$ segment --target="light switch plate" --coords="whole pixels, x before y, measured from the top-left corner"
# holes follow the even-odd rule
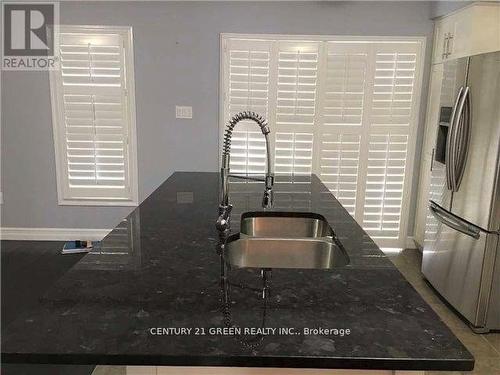
[[[192,107],[190,106],[177,106],[176,104],[176,118],[181,119],[192,119]]]

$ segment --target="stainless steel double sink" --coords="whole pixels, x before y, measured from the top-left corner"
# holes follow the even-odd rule
[[[232,266],[242,268],[285,268],[308,269],[328,269],[342,267],[349,263],[348,256],[324,217],[314,213],[284,212],[247,212],[242,215],[240,229],[240,233],[229,237],[224,247],[224,259]]]

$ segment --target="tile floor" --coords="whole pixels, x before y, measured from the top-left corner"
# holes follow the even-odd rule
[[[457,372],[449,372],[431,371],[426,373],[426,375],[456,375],[463,374],[486,375],[500,375],[500,333],[493,333],[481,335],[474,334],[468,327],[436,294],[429,285],[423,278],[420,272],[421,264],[421,252],[416,249],[407,249],[397,254],[390,254],[389,257],[407,279],[429,304],[462,342],[473,354],[476,360],[475,371],[463,373]],[[125,368],[118,366],[97,366],[92,375],[126,375]]]
[[[125,366],[97,366],[91,375],[126,375],[126,370]]]

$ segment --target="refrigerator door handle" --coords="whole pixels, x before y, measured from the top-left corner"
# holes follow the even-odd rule
[[[467,101],[469,91],[469,87],[462,87],[460,91],[461,95],[453,120],[455,121],[450,126],[452,127],[450,145],[450,172],[451,191],[454,192],[458,191],[459,184],[458,183],[461,179],[460,173],[464,166],[463,154],[465,148],[463,143],[465,130],[467,126],[464,109]]]
[[[482,228],[478,227],[473,224],[468,222],[461,218],[446,210],[433,201],[431,199],[429,208],[434,217],[439,221],[444,224],[454,229],[475,239],[479,239]]]
[[[455,143],[453,147],[456,149],[455,157],[454,161],[456,162],[456,168],[454,168],[454,175],[453,186],[455,193],[459,189],[465,169],[468,153],[470,138],[471,123],[470,108],[470,91],[469,87],[466,87],[463,94],[458,110],[457,123],[457,135],[455,139]]]
[[[456,126],[455,126],[457,114],[457,109],[464,89],[465,88],[461,87],[456,98],[452,111],[449,124],[449,128],[447,137],[446,141],[445,156],[445,163],[446,181],[448,190],[453,190],[454,183],[452,177],[452,173],[454,161],[453,152],[453,142]]]
[[[431,158],[430,170],[432,173],[433,169],[434,163],[435,152],[435,148],[432,149]]]

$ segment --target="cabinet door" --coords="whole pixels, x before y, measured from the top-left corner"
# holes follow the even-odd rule
[[[429,188],[433,155],[433,150],[435,146],[437,128],[439,122],[440,100],[442,88],[443,72],[443,64],[437,64],[432,66],[429,87],[429,91],[423,143],[419,179],[416,209],[414,232],[414,240],[421,246],[423,245],[425,230],[425,225],[427,212]]]
[[[477,12],[471,7],[451,16],[450,17],[449,22],[450,36],[448,44],[448,54],[447,58],[452,59],[466,56],[471,53],[472,41],[472,37],[475,30],[472,29],[474,18]]]
[[[434,64],[440,63],[447,57],[445,56],[447,45],[446,47],[447,42],[446,37],[450,32],[450,23],[448,19],[444,18],[436,21],[434,33],[433,63]]]
[[[450,15],[436,21],[433,56],[433,64],[452,59],[492,52],[500,50],[500,4],[496,3],[476,3]]]

